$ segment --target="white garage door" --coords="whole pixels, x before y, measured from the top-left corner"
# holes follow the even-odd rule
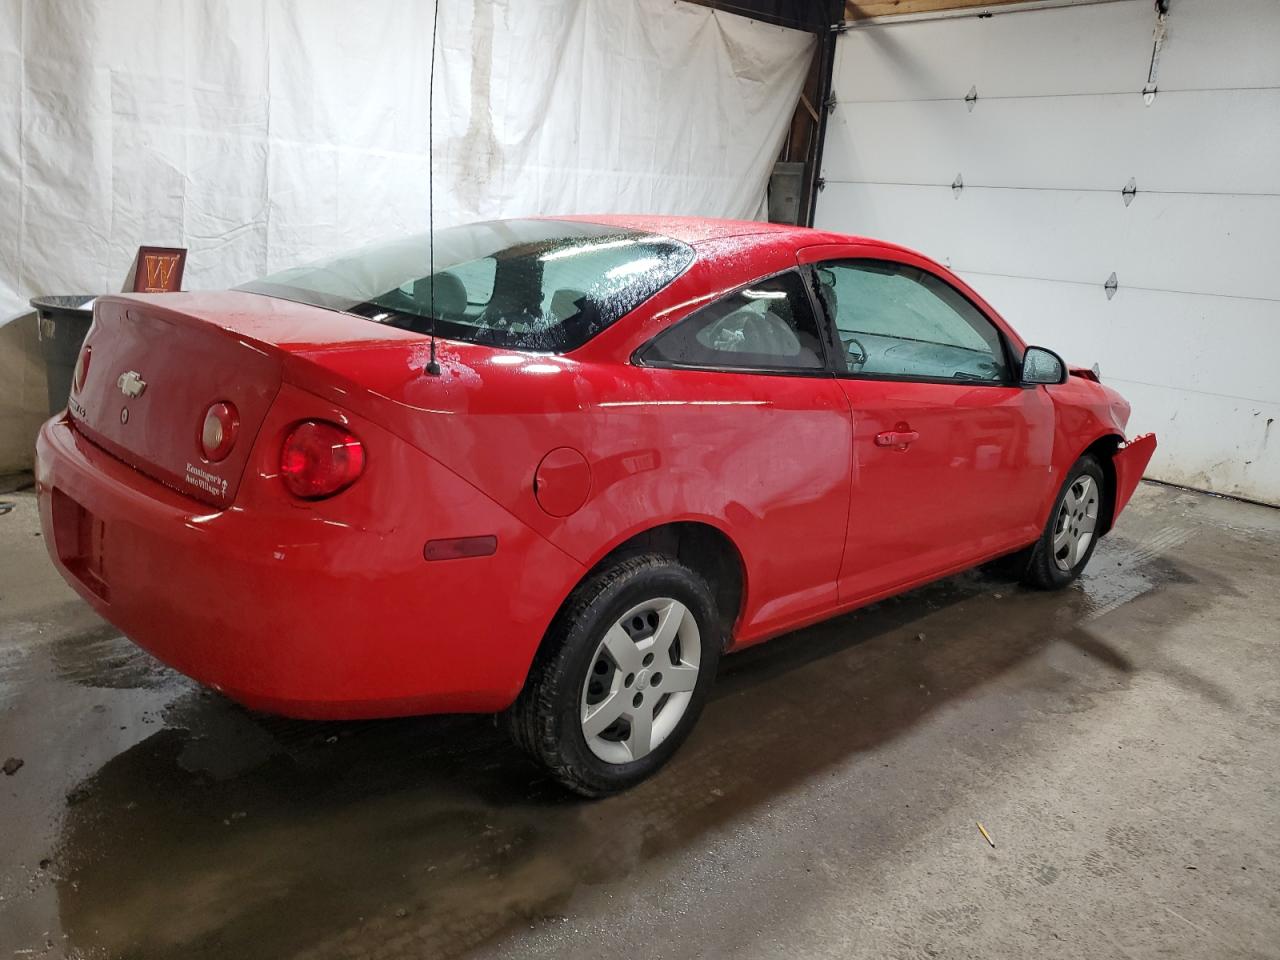
[[[1115,384],[1134,403],[1133,431],[1158,431],[1161,443],[1149,473],[1157,479],[1280,504],[1280,221],[1280,3],[1275,0],[1172,0],[1156,65],[1156,96],[1144,99],[1159,24],[1151,0],[1115,0],[1101,3],[1008,11],[990,16],[874,23],[853,27],[839,39],[834,78],[837,105],[828,125],[816,226],[899,241],[950,265],[987,298],[1031,341],[1055,348],[1076,364],[1100,363],[1104,381]]]

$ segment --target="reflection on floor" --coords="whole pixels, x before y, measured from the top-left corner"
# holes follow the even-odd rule
[[[489,718],[443,718],[351,724],[300,723],[252,714],[200,690],[140,652],[75,600],[45,561],[29,493],[0,522],[0,755],[25,761],[0,783],[0,956],[173,957],[563,957],[635,956],[834,957],[1268,955],[1280,941],[1280,590],[1280,511],[1145,485],[1081,583],[1059,594],[1036,593],[979,573],[965,574],[729,658],[700,727],[667,772],[629,794],[594,804],[567,798],[508,746]]]

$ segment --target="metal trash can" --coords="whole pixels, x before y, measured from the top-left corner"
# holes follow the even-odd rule
[[[74,368],[82,345],[92,321],[92,305],[97,295],[71,295],[32,298],[30,303],[38,312],[38,337],[46,366],[49,412],[54,415],[66,407],[70,391]]]

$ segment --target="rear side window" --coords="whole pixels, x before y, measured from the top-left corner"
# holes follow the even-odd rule
[[[238,289],[357,314],[374,322],[426,334],[433,326],[441,337],[518,349],[559,352],[575,349],[648,299],[678,276],[693,259],[692,247],[669,237],[600,224],[550,220],[513,220],[478,223],[435,232],[433,261],[429,235],[423,234],[372,246],[256,280]]]
[[[824,362],[816,322],[801,277],[793,271],[753,283],[699,310],[655,338],[639,352],[639,359],[647,365],[779,371],[802,371],[823,370]]]
[[[460,281],[465,292],[463,314],[470,317],[478,317],[489,304],[492,299],[495,286],[497,270],[497,259],[492,257],[485,257],[454,265],[447,272]],[[420,279],[401,286],[401,291],[412,295]],[[436,293],[438,302],[442,301],[443,286],[439,286]],[[425,292],[429,302],[430,291]],[[449,306],[458,306],[455,302]]]

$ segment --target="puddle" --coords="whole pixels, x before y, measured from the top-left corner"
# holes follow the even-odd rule
[[[58,678],[88,687],[111,689],[158,689],[175,684],[175,673],[120,634],[116,627],[102,623],[88,629],[61,636],[49,644],[48,650]]]

